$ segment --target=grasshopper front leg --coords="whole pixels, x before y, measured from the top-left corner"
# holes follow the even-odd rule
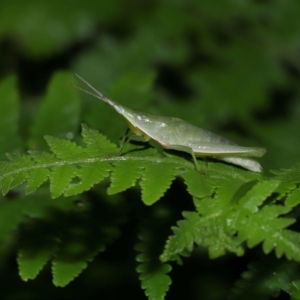
[[[128,128],[125,133],[120,143],[120,150],[119,155],[123,154],[126,147],[130,141],[146,142],[149,141],[149,138],[145,137],[146,136],[140,135],[130,134],[130,129]]]

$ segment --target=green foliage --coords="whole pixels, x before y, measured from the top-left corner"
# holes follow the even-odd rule
[[[10,190],[28,180],[26,188],[26,194],[35,190],[49,178],[51,195],[54,199],[62,195],[69,196],[78,194],[90,189],[93,185],[100,182],[112,172],[112,183],[108,190],[110,194],[130,188],[139,178],[142,191],[142,199],[144,203],[150,205],[156,202],[167,190],[177,174],[179,169],[184,167],[189,169],[189,173],[195,176],[185,176],[185,181],[188,187],[191,185],[191,189],[195,189],[195,180],[207,181],[206,177],[194,169],[194,165],[185,159],[175,159],[171,157],[162,157],[154,150],[143,150],[138,153],[131,151],[125,156],[119,156],[120,150],[104,136],[83,125],[82,130],[84,147],[69,140],[56,138],[49,136],[45,137],[47,143],[53,153],[31,152],[27,155],[9,155],[10,162],[1,161],[1,171],[0,183],[4,196]],[[233,172],[234,168],[223,165],[224,172]],[[240,170],[239,175],[245,180],[245,171]],[[202,193],[202,186],[193,192],[197,194]],[[209,171],[210,167],[203,164],[203,168]],[[127,178],[127,171],[130,166],[129,176]]]
[[[176,258],[185,248],[191,252],[194,243],[208,247],[210,257],[214,258],[224,255],[226,251],[231,251],[238,255],[244,255],[244,249],[243,242],[247,241],[248,247],[253,247],[262,242],[265,253],[269,253],[274,247],[278,258],[285,254],[289,259],[300,260],[298,248],[300,234],[283,229],[296,221],[290,218],[279,218],[279,216],[287,213],[291,210],[287,207],[280,205],[271,204],[267,206],[261,206],[275,190],[280,181],[268,180],[261,182],[250,181],[246,183],[236,181],[231,182],[225,179],[215,191],[216,194],[212,197],[195,198],[194,201],[198,212],[188,212],[184,213],[185,220],[179,221],[178,226],[173,228],[175,234],[169,238],[161,258],[164,262]],[[217,200],[212,204],[213,199]]]
[[[0,130],[1,134],[0,139],[0,153],[2,159],[4,159],[4,153],[8,151],[15,151],[20,150],[21,145],[21,141],[18,135],[18,130],[19,106],[17,91],[16,86],[16,77],[10,77],[0,83]]]
[[[159,240],[158,236],[152,232],[147,231],[145,228],[142,228],[139,237],[141,242],[137,244],[135,248],[139,253],[136,258],[139,264],[136,270],[140,274],[139,278],[141,281],[142,285],[141,285],[149,299],[164,299],[167,292],[171,283],[171,278],[167,275],[171,270],[171,266],[165,263],[161,263],[158,258],[160,249],[158,246]],[[162,222],[156,218],[155,221],[156,223],[154,228],[159,229]]]
[[[74,81],[74,76],[68,72],[58,72],[52,79],[49,85],[47,93],[40,106],[39,111],[31,127],[29,146],[31,148],[42,148],[46,145],[42,144],[43,136],[47,134],[61,137],[74,136],[78,126],[79,121],[80,105],[78,94],[75,90],[70,88],[70,84]]]
[[[290,299],[299,299],[299,278],[296,264],[287,261],[277,260],[272,257],[266,260],[254,261],[248,265],[248,270],[242,274],[240,279],[236,282],[234,287],[229,295],[228,299],[251,299],[255,298],[260,299],[268,299],[278,297],[281,291],[289,295]]]
[[[3,0],[0,4],[0,196],[0,276],[2,283],[0,293],[2,299],[39,299],[48,294],[57,299],[84,298],[118,299],[127,296],[131,299],[163,299],[167,297],[185,299],[265,299],[287,297],[300,300],[299,244],[300,160],[299,18],[300,1],[182,1],[113,1]],[[122,156],[117,143],[126,128],[124,122],[111,108],[73,88],[76,83],[75,72],[84,77],[107,96],[127,106],[146,112],[177,117],[226,137],[242,145],[265,147],[268,152],[260,161],[265,171],[261,174],[253,173],[231,165],[212,160],[198,161],[202,172],[197,172],[190,157],[180,152],[162,150],[150,144],[132,143]]]
[[[74,198],[69,199],[65,204],[60,197],[56,211],[48,208],[52,200],[48,197],[43,209],[39,212],[25,211],[35,218],[30,218],[20,232],[20,239],[18,245],[18,254],[17,259],[20,275],[23,280],[34,279],[42,270],[47,262],[51,260],[51,266],[53,277],[53,283],[57,286],[65,286],[85,269],[90,261],[92,261],[97,254],[105,250],[107,244],[112,242],[119,234],[118,225],[120,222],[120,217],[113,212],[110,205],[102,206],[100,211],[96,213],[95,209],[100,207],[97,203],[81,203],[79,208],[74,205]],[[37,196],[32,199],[24,196],[23,203],[23,207],[28,207],[28,201],[32,201],[31,205],[38,200]],[[109,213],[111,217],[108,223],[105,217]],[[18,206],[18,215],[23,212]],[[74,223],[72,227],[68,226],[70,222]],[[46,200],[47,196],[39,194]],[[12,209],[11,205],[6,205]],[[68,213],[71,208],[72,212]]]
[[[288,198],[284,193],[280,198],[273,198],[277,191],[286,190],[283,182],[275,177],[270,179],[227,165],[213,162],[201,164],[208,176],[196,171],[193,164],[184,157],[162,157],[154,150],[129,151],[126,155],[119,156],[119,148],[98,132],[82,125],[83,146],[69,140],[46,136],[46,141],[52,153],[35,152],[20,156],[9,155],[10,162],[2,162],[0,182],[3,194],[27,181],[27,185],[23,187],[26,194],[32,193],[49,178],[52,198],[77,195],[89,190],[107,177],[111,177],[111,184],[108,190],[109,194],[118,193],[134,186],[138,180],[142,190],[141,198],[145,204],[152,205],[162,197],[180,170],[188,191],[194,196],[195,212],[183,212],[184,220],[178,222],[178,227],[173,227],[174,235],[168,238],[165,248],[160,257],[163,262],[174,260],[180,261],[179,255],[186,255],[186,251],[191,252],[194,244],[206,246],[211,258],[222,256],[228,251],[240,256],[244,254],[246,245],[250,248],[262,243],[263,252],[267,254],[274,249],[278,259],[284,255],[290,260],[300,261],[299,245],[300,241],[300,233],[286,229],[295,222],[294,218],[282,216],[290,212],[295,198],[299,193],[299,189],[294,189]],[[49,259],[56,253],[57,257],[52,261],[53,283],[61,287],[67,284],[87,267],[87,261],[91,261],[96,254],[104,248],[103,242],[96,239],[99,244],[90,246],[87,253],[81,254],[84,241],[77,241],[82,229],[73,226],[65,236],[59,238],[53,228],[47,234],[47,227],[40,232],[32,234],[33,227],[20,233],[24,240],[18,253],[18,261],[21,277],[25,280],[35,278]],[[151,262],[144,253],[137,258],[142,263],[137,271],[142,273],[140,279],[149,299],[163,299],[170,283],[170,278],[164,274],[170,271],[170,267],[156,263],[155,267],[147,265]],[[150,249],[141,246],[137,249],[143,252]],[[94,228],[89,234],[100,234]],[[33,249],[32,244],[39,248]],[[88,236],[84,239],[93,239]]]

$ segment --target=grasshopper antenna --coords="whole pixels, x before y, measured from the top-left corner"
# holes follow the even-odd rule
[[[79,75],[76,73],[75,72],[76,77],[77,77],[89,87],[99,96],[97,97],[102,99],[105,98],[103,94],[101,93],[96,89],[89,83]],[[80,88],[79,89],[84,91],[87,92],[87,91],[75,85],[76,88]],[[87,93],[91,94],[90,92]],[[93,93],[92,95],[94,95]]]
[[[76,88],[84,92],[101,100],[114,107],[115,107],[115,103],[111,100],[107,98],[100,92],[84,79],[82,77],[75,73],[76,76],[89,87],[95,92],[95,94],[84,89],[76,85],[72,85]]]

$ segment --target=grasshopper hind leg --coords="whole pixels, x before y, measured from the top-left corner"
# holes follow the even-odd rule
[[[193,149],[189,147],[180,145],[172,145],[170,146],[165,147],[166,149],[182,151],[183,152],[185,152],[191,155],[195,166],[196,170],[200,172],[206,176],[208,175],[200,169],[198,163],[197,159],[194,152],[193,153]]]

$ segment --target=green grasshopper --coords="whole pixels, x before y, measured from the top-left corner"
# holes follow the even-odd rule
[[[95,94],[79,87],[75,86],[81,90],[99,99],[111,106],[120,114],[124,117],[130,129],[135,135],[129,137],[122,147],[121,152],[123,151],[125,146],[129,140],[138,140],[146,142],[152,139],[166,149],[178,150],[188,153],[192,156],[196,169],[199,170],[196,157],[209,157],[237,165],[254,172],[261,172],[261,165],[253,158],[262,156],[266,153],[266,149],[254,147],[242,147],[224,138],[206,130],[197,127],[178,118],[156,115],[142,112],[129,108],[107,98],[84,79],[76,74],[76,76],[95,92]]]

